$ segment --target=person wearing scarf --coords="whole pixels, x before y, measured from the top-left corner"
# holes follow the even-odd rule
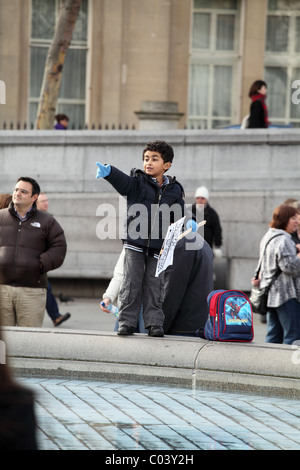
[[[249,124],[248,128],[268,128],[270,124],[268,117],[268,112],[267,107],[265,101],[266,101],[267,85],[264,81],[260,80],[256,80],[252,85],[249,92],[249,96],[252,101],[250,108]]]

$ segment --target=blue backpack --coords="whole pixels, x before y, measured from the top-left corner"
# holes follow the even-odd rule
[[[215,290],[208,295],[207,300],[209,312],[207,321],[204,330],[204,338],[216,341],[230,341],[251,342],[254,336],[253,325],[253,314],[251,305],[247,296],[244,292],[236,290]]]

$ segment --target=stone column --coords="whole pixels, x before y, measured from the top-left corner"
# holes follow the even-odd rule
[[[240,111],[240,121],[247,114],[249,113],[250,101],[248,94],[251,85],[255,80],[262,79],[263,81],[264,69],[265,39],[266,35],[266,20],[268,8],[268,0],[246,0],[244,4],[245,9],[244,14],[243,37],[241,54],[243,59],[242,66],[241,102]]]

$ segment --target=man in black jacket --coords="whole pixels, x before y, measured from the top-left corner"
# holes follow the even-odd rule
[[[180,240],[175,247],[173,264],[167,268],[164,274],[164,292],[163,311],[165,315],[164,326],[165,334],[174,335],[195,336],[197,330],[204,328],[208,315],[207,295],[213,290],[213,253],[210,247],[200,234],[192,232]]]
[[[37,210],[36,201],[40,192],[40,187],[34,179],[27,177],[20,177],[17,182],[13,191],[13,198],[8,208],[0,210],[0,314],[2,326],[42,327],[46,301],[47,277],[46,273],[61,266],[66,254],[66,242],[63,230],[59,224],[52,215]]]

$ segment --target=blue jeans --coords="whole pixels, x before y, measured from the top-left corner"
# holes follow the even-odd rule
[[[47,293],[46,308],[48,314],[52,320],[53,321],[54,321],[61,316],[59,312],[58,305],[52,291],[52,288],[50,283],[48,279]]]
[[[268,308],[267,319],[267,328],[266,343],[292,344],[295,341],[300,339],[300,303],[295,299],[290,299],[279,307],[273,308]]]

